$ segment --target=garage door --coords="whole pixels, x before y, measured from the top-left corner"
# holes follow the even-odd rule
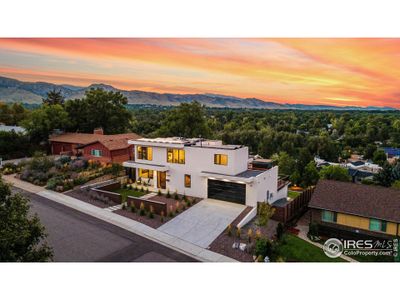
[[[246,196],[246,185],[232,182],[228,182],[217,180],[208,179],[208,198],[217,199],[241,204],[245,204]]]

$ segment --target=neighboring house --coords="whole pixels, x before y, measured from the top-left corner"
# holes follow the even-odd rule
[[[241,145],[223,145],[222,141],[206,140],[198,138],[186,139],[173,137],[171,138],[158,138],[152,139],[144,138],[128,142],[134,145],[134,160],[124,162],[123,164],[132,178],[146,182],[156,190],[168,190],[172,193],[176,192],[190,196],[205,198],[210,198],[243,204],[250,206],[256,206],[258,202],[268,201],[270,203],[282,198],[286,198],[288,184],[278,186],[278,166],[267,169],[257,170],[248,168],[249,158],[248,148]]]
[[[104,135],[102,130],[95,130],[93,134],[79,133],[65,133],[53,135],[49,138],[49,140],[51,147],[51,151],[53,155],[76,155],[103,162],[116,162],[121,163],[127,160],[133,159],[133,145],[129,144],[128,141],[137,139],[142,137],[134,133],[110,135]]]
[[[352,177],[352,182],[354,183],[358,183],[360,182],[364,179],[368,179],[372,180],[375,173],[361,170],[349,168],[348,170],[348,174]]]
[[[400,190],[392,188],[388,188],[376,186],[362,185],[345,182],[326,180],[320,180],[317,185],[315,190],[309,203],[309,207],[311,211],[310,217],[310,221],[318,224],[320,233],[327,236],[349,238],[368,238],[372,237],[379,238],[392,238],[400,235]]]
[[[20,133],[25,134],[26,132],[26,131],[23,127],[17,126],[9,126],[2,124],[0,124],[0,133],[1,131],[6,132],[10,132],[14,131],[16,133]]]
[[[390,158],[396,157],[399,158],[400,156],[400,148],[382,147],[384,148],[382,148],[385,153],[389,159]]]

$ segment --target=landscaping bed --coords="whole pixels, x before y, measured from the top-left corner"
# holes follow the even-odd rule
[[[57,159],[45,155],[41,153],[35,153],[34,157],[31,160],[20,163],[17,168],[19,178],[23,180],[39,186],[44,186],[48,189],[62,192],[73,189],[75,187],[83,184],[105,175],[112,177],[118,176],[123,169],[121,165],[115,164],[107,164],[81,158],[76,158],[72,159],[68,156],[63,156]]]
[[[209,247],[209,250],[230,257],[239,261],[246,262],[253,262],[253,255],[247,252],[232,248],[233,243],[242,241],[246,243],[248,242],[241,239],[239,239],[233,233],[230,237],[225,230],[213,241]],[[252,208],[248,206],[232,223],[232,227],[235,228],[239,222],[243,219]]]
[[[165,203],[167,207],[167,214],[160,215],[156,214],[154,209],[146,209],[144,204],[146,200],[143,198],[143,204],[138,207],[132,208],[132,206],[125,206],[125,209],[120,209],[113,212],[142,223],[149,226],[153,228],[157,228],[164,224],[184,211],[190,207],[202,200],[200,198],[190,197],[185,197],[187,200],[183,200],[181,196],[179,201],[168,197],[164,195],[157,195],[152,197],[147,200]],[[148,207],[150,205],[145,205]]]

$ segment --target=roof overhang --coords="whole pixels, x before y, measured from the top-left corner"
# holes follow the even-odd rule
[[[169,168],[168,166],[152,164],[142,163],[131,161],[127,161],[123,162],[123,164],[124,167],[135,168],[147,169],[151,170],[164,172],[169,170]]]
[[[201,176],[204,177],[208,178],[208,179],[225,181],[230,182],[230,181],[233,182],[245,184],[251,183],[253,182],[255,177],[251,177],[247,178],[234,176],[234,175],[221,174],[209,172],[202,171],[204,172],[201,172]]]

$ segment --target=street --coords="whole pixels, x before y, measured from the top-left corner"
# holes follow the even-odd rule
[[[174,262],[194,262],[196,260],[181,253],[137,235],[118,227],[65,206],[54,202],[35,194],[29,193],[19,189],[13,188],[13,191],[21,193],[30,199],[31,209],[31,213],[37,213],[48,234],[47,241],[54,251],[54,261],[59,262]]]

